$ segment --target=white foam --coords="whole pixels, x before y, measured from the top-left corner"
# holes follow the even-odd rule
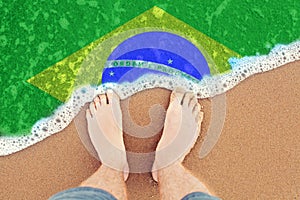
[[[212,76],[206,76],[199,82],[192,81],[184,78],[159,75],[150,75],[144,76],[132,83],[114,84],[106,84],[95,87],[91,86],[85,86],[74,91],[70,99],[63,105],[58,108],[53,115],[38,121],[33,127],[30,135],[18,137],[0,137],[0,156],[8,155],[17,152],[30,146],[66,128],[77,114],[85,103],[91,102],[96,95],[104,93],[107,88],[112,88],[118,93],[121,99],[124,99],[140,91],[157,87],[160,87],[172,90],[177,87],[182,87],[188,91],[194,92],[198,98],[205,98],[212,97],[225,92],[229,90],[248,77],[255,74],[272,70],[288,63],[300,60],[300,41],[298,41],[287,45],[277,45],[268,55],[258,56],[244,57],[240,59],[234,58],[229,59],[232,70],[223,74]]]

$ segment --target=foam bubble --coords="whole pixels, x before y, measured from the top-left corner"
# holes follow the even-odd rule
[[[119,95],[122,100],[142,90],[160,87],[172,90],[177,87],[181,87],[188,91],[195,93],[198,98],[209,98],[225,92],[229,90],[250,76],[256,74],[272,70],[291,62],[293,62],[300,59],[300,41],[298,41],[287,45],[278,45],[274,47],[268,55],[258,56],[244,57],[240,59],[236,58],[229,59],[232,70],[226,73],[213,76],[204,76],[202,80],[198,82],[179,77],[158,75],[146,75],[131,83],[128,82],[120,84],[109,83],[98,86],[84,86],[74,91],[70,99],[63,105],[58,108],[53,115],[38,121],[33,127],[31,131],[31,135],[26,135],[18,137],[0,137],[0,156],[8,155],[26,148],[66,128],[78,113],[85,103],[91,102],[96,95],[105,93],[105,91],[109,88],[113,89]]]

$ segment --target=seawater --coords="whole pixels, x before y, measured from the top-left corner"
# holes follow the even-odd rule
[[[118,84],[110,83],[103,84],[99,86],[84,86],[75,90],[69,100],[55,111],[53,115],[40,120],[32,127],[31,134],[29,135],[18,137],[0,137],[0,156],[8,155],[26,148],[66,128],[84,105],[86,102],[91,102],[96,95],[103,94],[109,88],[110,88],[117,92],[121,99],[124,99],[134,94],[143,90],[159,87],[171,90],[177,87],[181,87],[188,91],[193,92],[199,98],[209,98],[226,92],[250,76],[256,74],[272,70],[291,62],[300,60],[300,40],[287,45],[278,45],[274,47],[268,55],[244,57],[240,59],[236,58],[230,58],[229,60],[232,70],[218,75],[210,76],[205,76],[199,81],[190,80],[182,77],[159,75],[150,74],[141,77],[134,82]]]

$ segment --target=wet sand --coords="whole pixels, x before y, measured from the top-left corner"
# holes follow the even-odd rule
[[[226,118],[220,139],[210,154],[203,159],[199,159],[199,150],[210,121],[210,100],[199,100],[203,104],[205,113],[202,127],[202,135],[189,155],[185,159],[184,164],[197,177],[204,182],[213,193],[223,199],[300,199],[300,75],[300,61],[299,61],[266,73],[252,76],[231,90],[227,92]],[[99,167],[100,163],[87,152],[78,136],[74,121],[65,130],[52,136],[41,142],[20,152],[4,157],[0,157],[0,186],[1,199],[46,199],[54,193],[68,188],[75,187],[88,177]],[[147,111],[154,104],[161,104],[164,108],[168,106],[170,91],[162,89],[154,89],[141,92],[131,97],[129,104],[130,115],[136,124],[145,126],[151,121]],[[158,186],[152,179],[149,173],[142,174],[131,174],[127,182],[129,199],[159,199]],[[148,139],[138,139],[125,134],[126,149],[136,152],[150,152],[154,150],[160,134],[154,136]],[[122,101],[123,113],[126,101]]]

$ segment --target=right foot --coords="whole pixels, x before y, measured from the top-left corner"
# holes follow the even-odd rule
[[[170,104],[166,114],[164,129],[162,136],[157,146],[156,151],[155,160],[153,164],[152,172],[152,176],[155,181],[157,181],[157,170],[161,169],[170,165],[176,162],[176,161],[181,163],[186,155],[190,152],[196,141],[199,134],[203,117],[203,112],[201,112],[201,106],[198,102],[194,94],[185,92],[181,89],[175,89],[172,93],[170,99]]]

